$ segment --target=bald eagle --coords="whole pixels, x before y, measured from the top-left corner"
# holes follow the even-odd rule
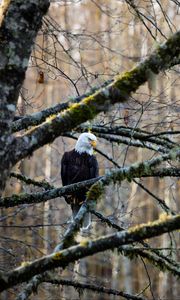
[[[81,134],[78,139],[74,149],[69,152],[65,152],[62,158],[61,163],[61,174],[62,182],[63,186],[98,177],[99,173],[98,163],[96,158],[93,154],[93,148],[96,146],[97,140],[96,136],[94,134],[85,132]],[[73,217],[74,218],[78,212],[83,202],[85,201],[86,197],[87,188],[85,188],[80,191],[75,192],[71,195],[65,198],[68,204],[72,205],[71,206]],[[87,230],[91,224],[91,217],[90,213],[87,213],[84,218],[82,228]]]

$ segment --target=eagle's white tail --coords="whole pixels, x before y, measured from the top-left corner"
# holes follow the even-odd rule
[[[90,227],[92,222],[91,217],[91,213],[87,212],[84,217],[83,220],[82,229],[83,231],[87,231],[89,228],[90,230]]]
[[[92,221],[91,218],[91,213],[87,212],[84,217],[83,219],[82,226],[82,231],[88,231],[90,229]],[[81,206],[77,205],[73,205],[72,207],[73,219],[74,219],[78,212]]]

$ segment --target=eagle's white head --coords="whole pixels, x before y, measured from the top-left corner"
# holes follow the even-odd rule
[[[87,132],[85,132],[80,135],[77,141],[75,148],[76,151],[81,154],[86,152],[87,154],[92,155],[93,153],[93,148],[96,147],[97,139],[95,135],[91,133]]]

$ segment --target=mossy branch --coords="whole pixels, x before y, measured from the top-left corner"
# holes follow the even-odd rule
[[[97,91],[101,88],[105,87],[110,84],[113,80],[110,80],[106,81],[100,86],[92,88],[89,92],[80,96],[74,98],[70,98],[67,102],[59,103],[53,106],[43,110],[30,115],[27,115],[16,120],[12,123],[11,128],[12,132],[15,132],[26,129],[31,126],[36,126],[40,124],[45,121],[49,117],[57,115],[61,112],[67,109],[73,105],[71,104],[79,103],[82,99],[86,98],[91,95]]]
[[[82,221],[84,216],[88,210],[89,208],[87,203],[85,201],[81,206],[75,218],[68,228],[67,229],[64,235],[62,240],[55,248],[54,252],[57,252],[64,249],[69,247],[75,244],[77,244],[75,240],[75,237],[79,230],[81,225],[81,221]]]
[[[162,71],[168,69],[174,65],[180,63],[180,30],[173,35],[164,43],[157,48],[149,57],[131,70],[116,77],[112,83],[90,95],[84,99],[79,103],[74,104],[68,109],[61,114],[53,116],[41,125],[34,128],[21,137],[16,138],[16,142],[14,146],[14,155],[12,163],[13,164],[26,157],[39,148],[48,143],[53,142],[55,138],[59,136],[63,133],[73,129],[87,120],[91,120],[101,112],[106,112],[110,106],[116,103],[127,101],[130,95],[134,92],[143,84],[148,80],[149,75],[149,71],[157,74]]]
[[[152,159],[143,162],[135,163],[129,166],[113,170],[109,174],[96,178],[62,187],[49,190],[43,192],[39,192],[27,194],[13,195],[10,197],[0,198],[0,207],[13,207],[22,204],[38,203],[66,195],[68,195],[75,191],[79,190],[85,187],[91,187],[87,194],[87,200],[96,200],[103,194],[105,186],[109,185],[112,182],[120,182],[126,179],[130,181],[134,178],[146,177],[155,176],[177,176],[179,173],[179,169],[175,170],[175,172],[173,168],[165,168],[158,170],[155,168],[163,162],[169,160],[175,160],[180,157],[180,151],[175,149],[166,154],[160,155]]]
[[[88,207],[85,202],[81,207],[75,218],[68,228],[67,229],[62,239],[59,244],[55,247],[54,252],[56,252],[64,249],[73,245],[76,245],[77,243],[75,240],[75,236],[77,233],[80,227],[81,222],[84,216],[88,209]],[[28,299],[28,297],[32,294],[33,290],[37,290],[38,286],[43,282],[46,281],[47,278],[51,276],[50,272],[45,272],[41,274],[34,276],[23,290],[24,291],[20,292],[16,300],[23,300]]]
[[[133,227],[127,230],[119,232],[115,234],[108,235],[94,240],[90,240],[64,250],[49,255],[28,263],[28,265],[17,268],[8,272],[1,272],[0,277],[0,292],[15,285],[29,280],[34,276],[48,270],[51,270],[58,267],[62,267],[65,268],[69,263],[90,255],[111,249],[117,248],[120,246],[130,244],[135,242],[139,242],[145,239],[150,238],[161,235],[165,233],[180,229],[180,215],[177,215],[173,217],[167,217],[166,219],[162,220],[159,219],[153,222],[148,223]]]
[[[161,270],[165,271],[169,271],[171,274],[179,276],[180,274],[180,265],[172,259],[164,255],[159,251],[151,248],[148,244],[143,241],[140,242],[144,248],[137,248],[137,246],[123,246],[118,248],[118,251],[124,255],[129,257],[131,259],[138,256],[138,255],[148,259],[154,266],[159,268]],[[119,231],[121,231],[125,230],[125,229],[121,227],[108,218],[96,211],[92,210],[89,211],[92,213],[102,221],[102,222],[107,224],[108,226],[113,228]]]
[[[27,204],[44,202],[48,200],[54,199],[54,198],[72,194],[72,192],[83,189],[85,187],[89,187],[97,181],[103,177],[99,177],[81,182],[58,188],[51,189],[42,192],[28,193],[18,194],[20,195],[15,194],[9,197],[0,198],[0,207],[7,207],[5,208],[17,206],[21,204]]]
[[[46,181],[45,180],[41,181],[38,181],[30,178],[24,175],[19,173],[11,172],[10,175],[10,177],[13,177],[29,185],[32,185],[40,187],[46,190],[54,189],[55,187],[51,185]]]
[[[163,162],[169,160],[176,160],[180,155],[180,150],[179,150],[173,149],[175,150],[172,150],[167,154],[160,155],[150,160],[145,161],[143,162],[135,163],[130,166],[124,167],[125,168],[120,168],[111,172],[107,175],[102,177],[99,181],[92,185],[87,194],[87,200],[96,200],[101,196],[104,191],[105,186],[109,185],[112,182],[120,182],[126,179],[130,181],[134,178],[139,178],[143,176],[151,176],[149,175],[153,173],[153,170]]]
[[[118,248],[118,252],[119,250],[123,255],[127,256],[131,259],[132,259],[139,256],[145,258],[156,267],[160,270],[164,272],[165,271],[169,271],[172,275],[180,277],[180,265],[174,265],[173,260],[169,259],[171,261],[169,262],[165,259],[156,253],[159,251],[153,252],[152,253],[151,248],[147,249],[142,249],[130,246],[123,246]]]

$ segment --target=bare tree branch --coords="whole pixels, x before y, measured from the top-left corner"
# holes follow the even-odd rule
[[[120,296],[126,299],[133,300],[145,300],[145,298],[143,297],[132,295],[128,293],[125,292],[112,289],[103,287],[104,286],[100,286],[93,284],[80,283],[76,281],[64,280],[65,279],[54,278],[54,276],[50,276],[52,277],[50,278],[45,279],[45,282],[57,285],[67,286],[71,286],[78,290],[78,289],[83,290],[90,290],[100,294],[102,293],[104,294],[111,295]]]
[[[147,142],[160,146],[168,148],[166,149],[171,149],[178,144],[170,139],[166,137],[155,136],[149,132],[136,128],[121,126],[108,127],[106,126],[92,126],[92,131],[96,133],[96,134],[100,134],[100,137],[106,138],[106,134],[107,136],[107,141],[108,139],[108,135],[115,135],[129,138],[141,141],[141,143]],[[87,130],[87,126],[83,125],[80,126],[83,130]]]

